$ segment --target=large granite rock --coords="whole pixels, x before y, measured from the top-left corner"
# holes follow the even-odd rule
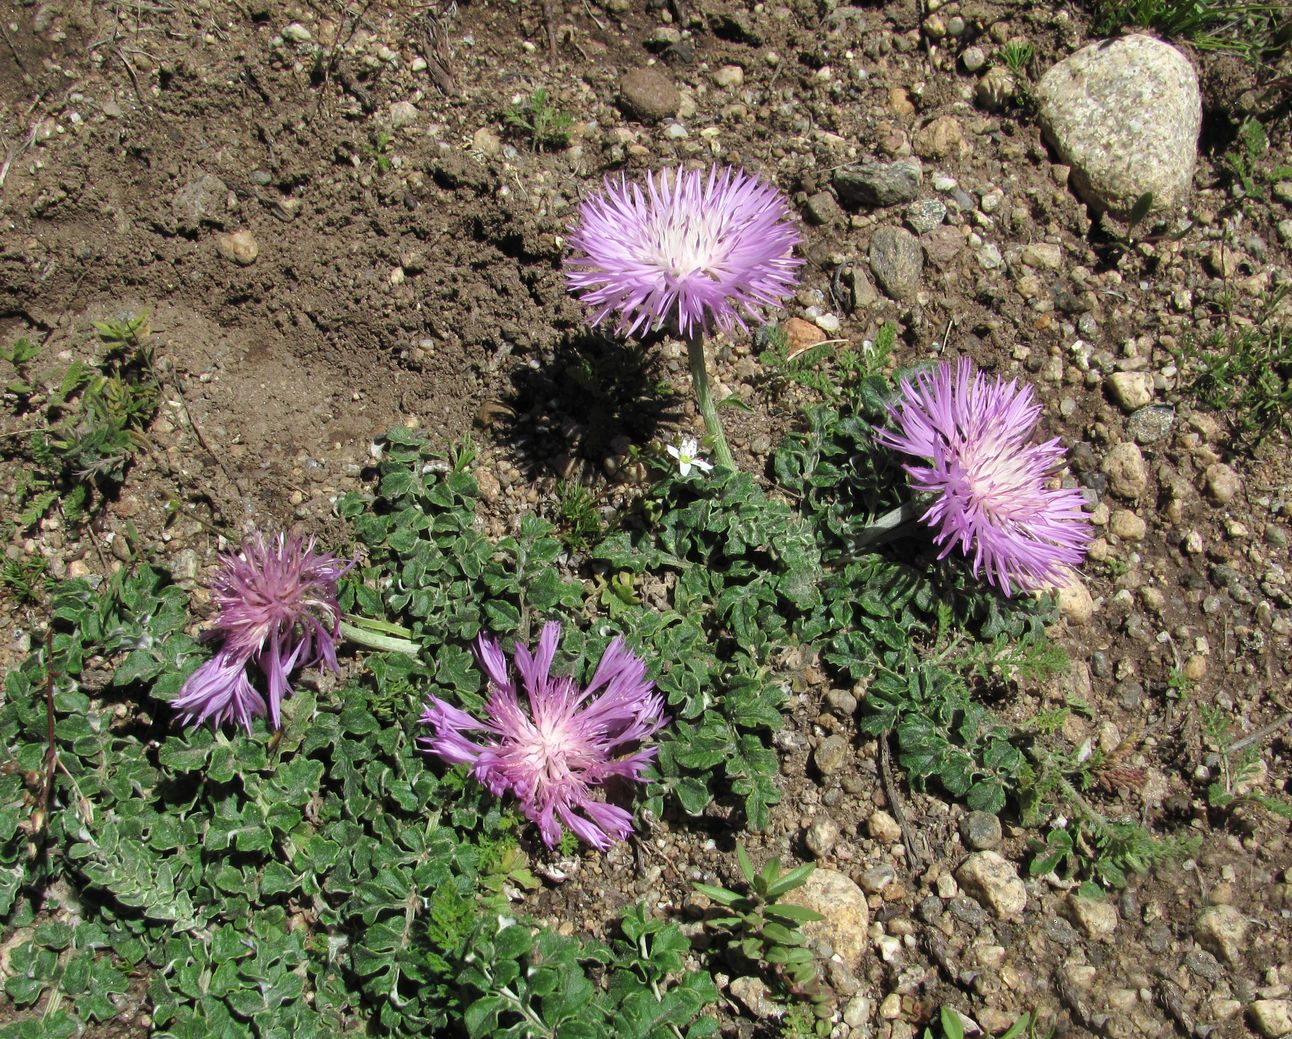
[[[1147,36],[1132,35],[1087,46],[1047,70],[1037,87],[1038,115],[1045,135],[1072,170],[1072,185],[1093,208],[1125,217],[1144,194],[1152,193],[1154,212],[1166,213],[1181,205],[1189,195],[1196,159],[1196,146],[1201,124],[1201,98],[1196,74],[1187,59],[1172,46]]]

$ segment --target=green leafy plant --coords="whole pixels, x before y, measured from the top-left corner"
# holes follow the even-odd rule
[[[1234,147],[1224,155],[1224,162],[1243,189],[1244,195],[1249,198],[1258,197],[1262,192],[1262,186],[1257,179],[1257,167],[1269,148],[1268,138],[1260,122],[1249,116],[1238,127]]]
[[[545,88],[537,88],[533,93],[508,107],[504,114],[506,124],[525,137],[534,151],[564,147],[568,144],[573,120],[571,116],[558,110],[552,103]]]
[[[1266,323],[1262,325],[1215,333],[1205,345],[1187,345],[1179,358],[1189,392],[1205,406],[1225,414],[1239,437],[1258,443],[1272,436],[1292,434],[1292,333],[1282,325]]]
[[[362,145],[363,154],[372,162],[378,174],[385,174],[392,168],[390,149],[393,139],[392,133],[384,131],[378,131],[373,134],[371,142]]]
[[[1286,9],[1276,3],[1245,2],[1241,0],[1095,0],[1092,4],[1094,15],[1091,28],[1095,36],[1110,36],[1129,26],[1149,28],[1168,38],[1188,41],[1201,50],[1233,51],[1254,59],[1278,46],[1280,29],[1286,16]]]
[[[1085,881],[1089,894],[1098,895],[1104,887],[1123,888],[1130,873],[1143,873],[1162,863],[1177,861],[1191,853],[1198,843],[1192,834],[1156,837],[1135,817],[1111,818],[1091,800],[1098,791],[1110,795],[1117,786],[1140,786],[1144,781],[1143,771],[1121,763],[1127,743],[1108,754],[1088,740],[1075,750],[1062,749],[1049,743],[1036,742],[1026,750],[1033,777],[1020,799],[1020,815],[1025,825],[1047,827],[1044,840],[1034,839],[1030,846],[1035,855],[1028,869],[1033,877],[1053,872]]]
[[[964,1019],[951,1007],[945,1006],[940,1007],[936,1022],[931,1021],[923,1030],[921,1039],[965,1039]],[[1038,1039],[1038,1029],[1037,1016],[1033,1011],[1022,1015],[1007,1029],[999,1035],[996,1039]],[[1046,1035],[1053,1034],[1052,1028]]]
[[[841,340],[825,340],[794,356],[789,356],[788,341],[782,327],[769,324],[758,331],[756,342],[760,347],[759,361],[771,371],[773,378],[785,384],[793,384],[818,393],[829,400],[841,400],[859,381],[880,375],[888,363],[896,343],[896,326],[891,322],[884,322],[873,342],[867,342],[857,349],[835,350]]]
[[[1027,597],[1006,600],[980,585],[953,564],[914,565],[863,545],[872,520],[899,504],[904,480],[888,452],[875,446],[871,430],[884,422],[893,387],[888,379],[876,373],[847,384],[847,393],[836,403],[808,408],[805,431],[787,437],[772,460],[779,483],[798,498],[805,513],[811,517],[827,572],[822,585],[824,612],[812,634],[819,634],[821,658],[849,683],[867,682],[861,728],[878,737],[896,736],[899,761],[918,784],[933,780],[975,808],[997,812],[1028,778],[1018,734],[981,702],[953,657],[962,647],[982,640],[999,648],[1022,639],[1038,644],[1022,652],[1039,667],[1047,657],[1038,647],[1053,606],[1047,599]]]
[[[18,510],[18,526],[24,529],[37,523],[57,501],[67,521],[77,523],[91,507],[93,493],[108,494],[121,483],[131,459],[145,445],[145,431],[157,412],[161,389],[153,368],[147,316],[129,315],[94,325],[101,350],[94,363],[73,361],[42,405],[46,423],[28,434],[23,452],[29,465],[19,476],[13,491]]]
[[[952,1008],[947,1006],[940,1007],[936,1026],[932,1022],[924,1028],[921,1039],[964,1039],[965,1034],[963,1021],[959,1014]]]
[[[516,537],[492,543],[476,532],[470,445],[441,456],[404,431],[390,437],[375,497],[349,496],[340,505],[366,540],[371,566],[346,578],[347,607],[403,621],[401,641],[417,641],[419,653],[376,652],[359,674],[326,693],[303,684],[285,705],[284,726],[276,735],[174,730],[166,705],[207,652],[188,633],[188,597],[163,571],[136,563],[94,587],[82,580],[61,582],[49,593],[53,632],[21,667],[9,673],[0,712],[0,746],[13,766],[0,770],[0,913],[11,927],[26,928],[74,892],[75,923],[36,927],[12,949],[5,995],[32,1019],[6,1036],[72,1035],[117,1015],[130,977],[147,978],[146,1001],[157,1030],[179,1037],[333,1036],[371,1025],[397,1037],[438,1033],[450,1027],[475,1035],[677,1038],[712,1034],[716,1021],[698,1016],[718,995],[710,977],[694,971],[689,943],[677,927],[632,910],[609,945],[565,938],[522,919],[511,900],[536,885],[519,839],[520,819],[461,770],[430,767],[416,745],[418,707],[428,691],[478,704],[481,680],[466,645],[479,630],[514,632],[533,615],[580,609],[583,586],[557,578],[552,565],[562,550],[549,525],[531,517]]]
[[[878,374],[850,382],[838,400],[806,410],[805,429],[786,438],[773,459],[775,475],[812,521],[825,569],[822,614],[802,626],[828,668],[864,691],[858,725],[861,731],[895,743],[895,757],[916,787],[935,785],[973,809],[995,812],[1016,804],[1028,826],[1058,829],[1049,852],[1065,870],[1110,884],[1122,884],[1127,873],[1179,855],[1181,842],[1156,839],[1138,823],[1114,821],[1090,798],[1111,793],[1130,773],[1097,752],[1088,755],[1064,745],[1058,719],[1043,714],[1023,725],[1009,722],[992,708],[991,702],[1052,677],[1066,667],[1066,656],[1045,634],[1055,606],[1049,596],[1003,598],[969,578],[962,566],[934,561],[931,551],[898,538],[877,550],[866,539],[871,522],[897,505],[903,481],[886,452],[876,448],[871,431],[884,420],[900,370],[890,380]]]
[[[1258,807],[1272,815],[1292,820],[1292,801],[1268,795],[1257,788],[1257,783],[1265,771],[1258,746],[1254,744],[1244,746],[1235,754],[1234,743],[1229,734],[1227,721],[1222,711],[1203,704],[1199,708],[1204,731],[1217,756],[1219,776],[1207,786],[1207,802],[1211,807],[1228,814],[1248,806]]]
[[[686,812],[697,815],[733,793],[744,808],[746,823],[755,830],[767,826],[769,807],[778,802],[776,758],[769,735],[780,727],[786,685],[766,664],[773,650],[798,640],[800,628],[820,605],[820,558],[810,529],[783,503],[766,498],[749,475],[727,471],[703,481],[680,478],[673,470],[652,488],[653,500],[642,507],[650,525],[611,534],[590,555],[618,603],[611,615],[662,668],[656,680],[675,722],[661,733],[656,769],[659,777],[646,804],[658,816],[671,794]],[[665,577],[668,601],[664,608],[628,601],[624,575]]]
[[[700,883],[693,884],[695,890],[710,899],[719,909],[719,915],[706,918],[706,926],[728,936],[728,950],[765,969],[776,982],[781,993],[811,1003],[816,1013],[819,1034],[829,1034],[829,1021],[832,1011],[832,994],[819,978],[815,959],[801,930],[801,924],[822,919],[821,915],[803,906],[781,903],[780,899],[804,884],[816,866],[808,862],[782,874],[779,860],[772,858],[761,871],[756,871],[744,847],[737,843],[736,857],[746,890],[744,895],[724,887]]]
[[[1157,839],[1138,821],[1110,821],[1100,813],[1089,811],[1074,819],[1060,818],[1050,826],[1043,842],[1033,842],[1034,857],[1029,866],[1029,876],[1038,877],[1053,872],[1066,877],[1089,878],[1096,886],[1092,891],[1101,890],[1101,886],[1120,888],[1125,887],[1129,873],[1143,873],[1160,864],[1181,860],[1197,849],[1197,838]]]
[[[19,409],[24,409],[31,396],[36,392],[30,371],[30,364],[39,354],[40,346],[23,337],[16,340],[11,347],[0,347],[0,359],[9,363],[14,369],[15,377],[5,384],[4,392],[7,397],[14,397]]]
[[[558,536],[571,551],[583,553],[605,536],[607,524],[598,511],[596,498],[584,485],[562,480],[556,487],[556,508],[558,519]]]

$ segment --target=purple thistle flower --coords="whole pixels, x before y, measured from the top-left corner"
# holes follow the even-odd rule
[[[282,535],[268,545],[259,533],[245,540],[240,555],[222,555],[223,566],[212,579],[212,599],[219,611],[213,627],[204,637],[223,639],[221,650],[188,678],[173,705],[186,723],[209,721],[215,726],[234,719],[250,731],[252,717],[268,714],[273,728],[281,728],[280,703],[293,692],[288,678],[296,667],[324,666],[338,672],[335,648],[340,629],[337,582],[354,564],[314,550],[314,541]],[[254,689],[246,675],[246,664],[255,662],[267,685],[267,696]]]
[[[213,658],[202,665],[186,680],[179,698],[172,702],[172,707],[179,712],[183,724],[200,724],[209,721],[215,729],[229,721],[239,722],[250,733],[253,718],[265,716],[268,708],[264,698],[251,684],[246,675],[246,660],[221,648]]]
[[[954,547],[972,558],[975,577],[981,571],[1009,597],[1014,588],[1035,592],[1062,582],[1069,568],[1081,563],[1093,533],[1080,491],[1044,486],[1064,461],[1065,451],[1058,438],[1041,443],[1029,443],[1042,409],[1034,400],[1032,388],[998,378],[991,382],[964,357],[953,372],[950,362],[943,362],[935,373],[921,372],[913,382],[902,380],[900,402],[889,409],[897,430],[876,429],[876,441],[900,452],[930,461],[926,465],[904,465],[914,489],[936,496],[920,520],[936,531],[934,542],[943,548],[938,558],[945,558]]]
[[[551,667],[561,631],[559,622],[546,623],[535,654],[518,645],[512,655],[526,698],[523,706],[499,644],[481,635],[476,644],[477,657],[490,682],[484,722],[433,696],[419,721],[434,728],[434,735],[421,740],[425,749],[452,764],[468,764],[472,775],[496,796],[512,791],[526,817],[538,825],[543,841],[552,848],[562,836],[562,823],[588,844],[602,850],[631,833],[632,816],[623,808],[590,798],[590,791],[615,776],[642,782],[642,772],[655,756],[655,748],[639,748],[617,757],[620,748],[643,741],[665,724],[662,700],[646,677],[645,663],[616,638],[607,647],[588,686],[581,691],[570,678],[551,675]],[[480,733],[479,742],[467,735]]]
[[[645,189],[621,176],[582,202],[569,238],[572,255],[565,260],[567,286],[590,310],[593,325],[616,313],[620,335],[657,329],[670,320],[684,337],[712,325],[728,333],[734,325],[748,331],[744,318],[761,319],[763,309],[776,306],[793,291],[802,261],[790,255],[800,236],[789,220],[789,204],[781,191],[742,170],[712,166],[707,174],[679,169],[648,174]]]

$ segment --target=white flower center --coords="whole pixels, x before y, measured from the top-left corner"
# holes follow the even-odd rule
[[[711,219],[699,214],[672,214],[655,225],[655,242],[649,247],[648,261],[678,282],[698,273],[717,280],[717,272],[726,251],[719,248],[722,240],[719,227]]]
[[[1019,505],[1019,494],[1029,489],[1031,477],[1024,460],[1026,455],[1018,449],[1007,450],[992,438],[986,437],[979,441],[970,443],[960,457],[969,488],[976,501],[995,516],[1005,517]]]

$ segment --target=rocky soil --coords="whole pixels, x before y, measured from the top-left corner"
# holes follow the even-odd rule
[[[373,439],[402,422],[446,442],[471,432],[481,443],[480,482],[493,532],[511,530],[525,511],[551,511],[557,479],[580,479],[608,506],[632,493],[631,446],[701,428],[689,400],[684,347],[668,340],[651,346],[650,371],[679,392],[662,403],[571,392],[570,365],[608,347],[586,333],[560,273],[564,237],[578,200],[612,171],[719,162],[754,169],[787,191],[802,219],[806,273],[789,310],[791,336],[861,343],[895,321],[899,363],[966,354],[987,369],[1036,383],[1048,432],[1063,436],[1100,533],[1054,633],[1074,659],[1063,680],[1002,709],[1015,716],[1076,699],[1089,706],[1064,734],[1115,755],[1128,769],[1116,803],[1158,833],[1201,837],[1196,853],[1092,902],[1055,878],[1027,879],[1029,834],[1008,814],[999,820],[899,785],[897,805],[884,790],[877,745],[856,732],[856,696],[809,670],[780,741],[785,798],[750,852],[818,862],[809,897],[828,915],[815,936],[839,998],[839,1036],[908,1039],[945,1003],[995,1034],[1031,1008],[1066,1036],[1281,1036],[1292,1032],[1292,851],[1287,821],[1251,806],[1218,812],[1205,795],[1222,764],[1198,712],[1213,707],[1261,761],[1245,782],[1272,798],[1290,794],[1292,602],[1287,545],[1292,489],[1286,439],[1253,448],[1186,392],[1179,352],[1218,331],[1292,319],[1292,181],[1244,198],[1225,160],[1244,116],[1262,121],[1274,155],[1290,155],[1286,85],[1237,58],[1140,42],[1131,69],[1164,62],[1163,93],[1128,93],[1126,69],[1109,71],[1103,105],[1125,115],[1100,126],[1071,93],[1095,74],[1045,74],[1091,40],[1081,10],[987,2],[846,4],[717,0],[390,4],[48,3],[4,4],[0,20],[0,342],[26,336],[42,344],[39,379],[93,353],[92,320],[147,310],[165,383],[163,407],[119,496],[81,533],[51,516],[5,545],[10,560],[42,554],[53,576],[104,574],[139,550],[170,565],[200,609],[221,533],[289,525],[340,542],[334,499],[363,481]],[[733,856],[701,830],[675,825],[645,838],[641,872],[628,848],[565,865],[543,908],[567,928],[595,935],[632,900],[693,913],[692,880],[731,880]],[[714,342],[716,377],[752,409],[725,413],[737,461],[759,475],[805,399],[769,379],[750,340]],[[574,121],[568,145],[538,151],[502,113],[541,86]],[[735,1034],[773,1034],[779,1013],[755,978],[729,979],[724,1025]],[[28,649],[38,614],[10,596],[0,602],[0,663],[10,666]],[[29,420],[0,408],[0,494],[10,503],[24,459],[11,448]],[[1012,40],[1031,44],[1031,64],[1011,73],[1003,56]],[[1125,216],[1151,190],[1153,211],[1128,233]]]

